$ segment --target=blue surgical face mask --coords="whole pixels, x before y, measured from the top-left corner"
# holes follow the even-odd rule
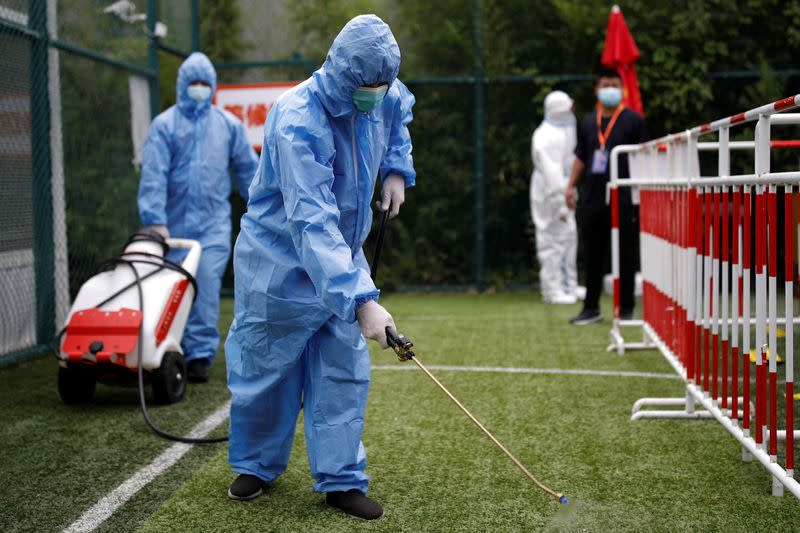
[[[602,105],[609,107],[615,107],[621,102],[622,98],[622,89],[615,87],[603,87],[598,90],[598,98]]]
[[[211,88],[205,85],[201,85],[192,85],[188,86],[187,91],[188,96],[192,99],[198,102],[202,102],[210,98],[211,92]]]
[[[373,110],[382,102],[388,90],[388,85],[385,84],[378,87],[360,87],[355,90],[352,98],[355,106],[361,112],[367,113]]]

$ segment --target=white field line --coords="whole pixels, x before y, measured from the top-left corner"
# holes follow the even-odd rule
[[[467,315],[454,315],[452,314],[448,315],[440,314],[435,315],[416,315],[404,316],[400,315],[403,322],[412,321],[410,320],[417,321],[444,320],[459,320],[473,318],[485,320],[485,317],[480,317],[476,315],[471,314]]]
[[[193,444],[181,443],[175,443],[157,457],[148,465],[144,467],[101,499],[93,506],[82,514],[77,520],[64,530],[64,533],[91,532],[105,521],[119,508],[139,491],[162,473],[174,465],[192,448]],[[192,429],[188,436],[196,438],[201,438],[206,436],[229,417],[230,401],[228,401]]]
[[[162,473],[174,465],[190,450],[193,445],[184,443],[175,443],[157,457],[148,465],[144,467],[101,499],[64,530],[64,533],[91,532],[99,526],[140,490]],[[548,375],[579,375],[670,379],[680,379],[676,374],[644,372],[578,369],[511,367],[491,367],[440,365],[428,365],[429,370],[481,373],[539,374]],[[195,427],[188,436],[199,438],[204,437],[228,418],[231,401],[228,401]],[[373,365],[372,370],[411,371],[417,367],[407,365]]]
[[[540,368],[514,367],[493,367],[471,366],[437,365],[425,365],[429,370],[484,373],[540,374],[559,375],[577,375],[623,377],[669,379],[681,379],[677,374],[629,371],[578,369]],[[372,370],[393,370],[401,371],[417,369],[413,364],[406,365],[373,365]]]

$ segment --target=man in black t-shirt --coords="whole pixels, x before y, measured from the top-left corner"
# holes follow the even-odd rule
[[[576,155],[564,200],[571,209],[577,209],[577,217],[583,243],[586,292],[583,308],[580,314],[571,319],[571,324],[582,325],[602,320],[599,304],[605,267],[610,247],[610,208],[606,201],[606,185],[609,180],[611,150],[617,145],[642,143],[649,139],[644,120],[640,114],[622,106],[622,81],[618,73],[612,70],[602,70],[597,78],[595,91],[598,101],[596,110],[586,115],[580,125],[577,136]],[[635,245],[638,229],[638,207],[632,204],[630,188],[619,188],[620,222],[620,316],[624,319],[631,318],[634,305]],[[629,179],[627,156],[622,155],[619,160],[619,179]],[[576,187],[582,183],[579,201]]]

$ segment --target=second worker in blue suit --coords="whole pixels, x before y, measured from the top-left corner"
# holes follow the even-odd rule
[[[203,248],[196,276],[198,293],[190,313],[182,341],[190,380],[203,382],[208,380],[208,367],[217,351],[219,343],[218,321],[221,279],[227,265],[231,246],[230,167],[236,174],[240,193],[246,201],[248,188],[257,166],[256,153],[248,142],[243,125],[234,115],[210,104],[216,83],[216,73],[211,62],[203,53],[194,52],[182,64],[178,72],[176,104],[157,116],[151,124],[143,151],[138,203],[141,221],[146,230],[158,233],[165,237],[180,237],[198,240]]]
[[[263,150],[234,252],[235,284],[235,313],[225,348],[232,399],[229,462],[239,476],[229,489],[231,499],[252,499],[287,468],[298,414],[302,405],[309,462],[315,491],[327,493],[326,503],[359,518],[379,518],[384,510],[367,496],[366,454],[361,440],[371,365],[365,337],[374,339],[386,348],[385,327],[395,325],[389,313],[377,303],[379,292],[372,281],[362,247],[371,227],[371,203],[377,175],[381,175],[383,207],[396,215],[407,187],[415,185],[409,129],[414,98],[398,78],[400,50],[388,26],[373,14],[352,19],[336,37],[321,69],[279,99],[267,117]]]

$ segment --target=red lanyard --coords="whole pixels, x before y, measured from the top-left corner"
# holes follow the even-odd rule
[[[601,133],[601,109],[598,108],[596,113],[597,133],[599,144],[601,149],[605,149],[606,142],[610,135],[620,114],[624,108],[624,105],[620,104],[617,107],[609,122],[606,127],[605,131]]]

